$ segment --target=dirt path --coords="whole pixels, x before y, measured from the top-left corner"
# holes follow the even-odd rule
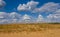
[[[53,30],[49,30],[37,32],[28,32],[30,33],[24,32],[12,33],[0,33],[0,37],[60,37],[60,29],[51,29]]]

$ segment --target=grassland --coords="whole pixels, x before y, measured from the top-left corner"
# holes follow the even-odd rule
[[[29,23],[25,24],[0,24],[0,37],[60,37],[60,24],[58,23],[34,23],[28,24]]]
[[[0,24],[0,33],[3,33],[1,32],[5,33],[9,33],[13,32],[11,33],[16,32],[24,32],[22,31],[30,32],[43,31],[45,31],[49,29],[60,29],[60,24],[54,23],[56,24],[52,23],[54,24],[48,23],[42,23],[44,24],[40,23],[41,24],[37,23],[34,24],[35,23],[33,23],[31,24]]]

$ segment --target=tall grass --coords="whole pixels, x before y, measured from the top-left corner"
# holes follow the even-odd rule
[[[36,24],[32,23],[30,24],[0,24],[0,32],[8,33],[15,32],[20,32],[24,31],[28,32],[39,31],[44,31],[48,29],[60,29],[60,24],[55,24],[43,23],[34,23]]]

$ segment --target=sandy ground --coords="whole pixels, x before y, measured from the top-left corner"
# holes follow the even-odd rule
[[[48,29],[50,30],[42,31],[30,32],[24,32],[12,33],[0,33],[0,37],[60,37],[60,29]]]

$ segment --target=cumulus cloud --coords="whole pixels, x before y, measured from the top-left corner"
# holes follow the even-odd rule
[[[37,5],[39,5],[39,2],[31,1],[26,4],[20,4],[17,8],[18,11],[25,11],[38,12],[54,12],[60,8],[60,3],[50,2],[44,4],[38,8],[37,9]]]
[[[44,17],[42,15],[38,15],[38,17],[36,21],[39,23],[44,22]]]
[[[59,3],[49,2],[47,3],[46,3],[42,6],[39,8],[35,8],[35,10],[33,11],[38,12],[54,12],[60,8],[60,4]]]
[[[6,23],[7,21],[7,19],[8,13],[4,12],[0,12],[0,24]]]
[[[32,23],[34,18],[32,20],[32,17],[27,14],[26,14],[22,16],[16,12],[7,13],[5,12],[0,12],[0,24],[11,23]]]
[[[0,24],[11,23],[44,23],[48,22],[46,23],[51,22],[51,23],[54,22],[60,22],[60,14],[49,14],[46,19],[45,17],[44,19],[43,15],[39,14],[37,18],[36,19],[32,17],[27,14],[26,14],[22,16],[19,14],[15,12],[8,13],[4,12],[0,12]]]
[[[12,23],[16,22],[14,23],[18,22],[21,17],[21,15],[15,12],[8,13],[4,12],[0,12],[0,23]]]
[[[23,16],[23,20],[27,19],[28,21],[30,18],[30,16],[26,14]]]
[[[31,1],[25,4],[19,4],[19,6],[17,8],[18,11],[28,11],[40,13],[38,12],[43,13],[43,12],[47,13],[45,12],[49,13],[52,12],[52,14],[47,15],[46,18],[42,15],[39,14],[37,18],[35,19],[34,17],[30,16],[27,14],[26,14],[22,16],[18,13],[14,12],[8,13],[4,12],[0,12],[0,23],[19,23],[17,22],[21,23],[19,22],[25,23],[23,22],[28,23],[30,23],[35,22],[35,23],[48,22],[60,22],[60,3],[49,2],[44,4],[38,8],[37,9],[37,4],[38,6],[39,2]],[[0,7],[4,6],[2,2],[1,4],[1,1],[4,1],[2,0],[0,0],[0,6]],[[5,4],[5,3],[4,2],[4,4]]]
[[[11,12],[9,15],[9,18],[12,19],[18,19],[22,16],[21,15],[15,12]]]
[[[5,1],[1,0],[0,1],[0,8],[4,7],[6,5]]]
[[[52,13],[54,14],[50,14],[46,16],[48,18],[43,18],[46,20],[44,21],[48,23],[49,22],[53,23],[51,22],[56,22],[60,23],[60,9],[58,9],[54,12]]]
[[[56,14],[60,14],[60,9],[59,9],[54,12]]]
[[[60,14],[51,14],[47,16],[47,22],[60,22]]]
[[[19,4],[19,6],[17,8],[18,11],[29,11],[34,10],[36,6],[37,6],[39,2],[31,1],[25,4]]]
[[[4,12],[0,12],[0,18],[7,18],[8,17],[8,13]]]
[[[41,22],[56,22],[57,21],[58,22],[60,18],[60,3],[50,2],[46,3],[39,7],[37,7],[39,3],[40,2],[31,1],[26,4],[20,4],[17,9],[19,10],[17,11],[31,11],[33,14],[33,12],[36,13],[45,13],[43,12],[50,14],[48,15],[47,15],[45,19],[43,16],[44,15],[39,15],[37,19],[36,20],[36,21]],[[51,14],[49,13],[53,13]]]
[[[21,19],[23,23],[30,23],[32,21],[31,16],[30,16],[26,14],[22,16],[22,19]]]
[[[8,21],[7,19],[0,19],[0,24],[4,24],[9,22]]]

